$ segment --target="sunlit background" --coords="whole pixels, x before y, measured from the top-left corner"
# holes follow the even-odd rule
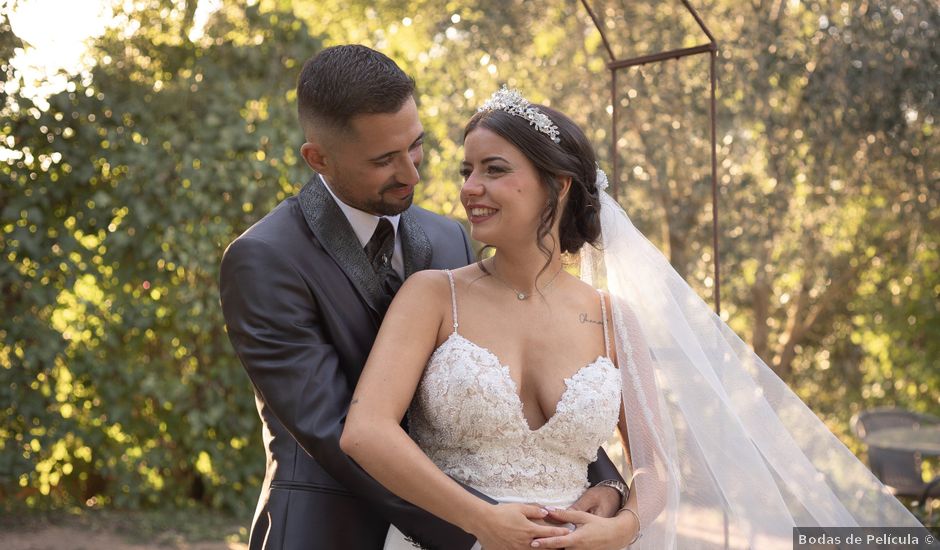
[[[72,522],[64,540],[118,529],[116,537],[93,545],[116,548],[128,538],[181,546],[206,537],[225,546],[243,544],[264,471],[260,433],[250,385],[224,334],[217,287],[219,259],[227,243],[306,182],[292,90],[303,61],[327,45],[358,41],[388,53],[417,80],[420,112],[427,136],[418,201],[426,208],[463,220],[458,200],[461,129],[480,102],[503,83],[520,88],[530,99],[560,108],[586,129],[604,168],[624,185],[619,199],[635,221],[705,300],[713,295],[707,58],[683,58],[618,74],[619,129],[611,136],[611,100],[606,48],[582,5],[569,0],[294,0],[123,0],[0,0],[0,339],[0,547],[12,548],[50,523]],[[717,36],[721,314],[855,454],[866,461],[868,449],[849,424],[853,414],[883,405],[940,416],[940,160],[936,122],[940,11],[929,0],[692,1]],[[680,2],[592,1],[620,57],[700,44],[705,40]],[[940,512],[916,506],[913,511],[935,526]],[[925,480],[939,473],[936,462],[917,463]],[[611,171],[610,143],[616,143],[619,173]]]
[[[87,44],[101,35],[113,20],[115,6],[131,10],[135,0],[8,0],[3,0],[0,6],[7,14],[13,33],[23,41],[26,47],[18,49],[10,61],[12,66],[23,78],[25,82],[21,89],[14,87],[7,89],[8,93],[20,93],[25,96],[41,100],[46,96],[64,89],[69,77],[93,66],[95,60],[87,56]],[[188,34],[193,40],[199,37],[211,13],[219,9],[222,0],[198,0],[195,15],[195,20]]]

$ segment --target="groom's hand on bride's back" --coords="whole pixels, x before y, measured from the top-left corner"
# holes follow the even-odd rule
[[[621,507],[621,496],[619,492],[611,487],[603,486],[594,486],[585,491],[579,499],[569,507],[569,510],[581,511],[607,518],[613,517]]]

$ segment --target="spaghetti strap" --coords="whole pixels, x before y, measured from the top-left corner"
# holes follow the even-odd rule
[[[606,308],[606,298],[602,290],[598,289],[598,293],[600,296],[602,316],[602,322],[604,334],[605,354],[609,359],[610,356],[610,344],[608,332],[608,324]]]
[[[451,270],[444,270],[448,277],[451,291],[452,307],[453,333],[457,333],[458,326],[457,313],[457,307],[455,287],[455,282],[454,277]]]

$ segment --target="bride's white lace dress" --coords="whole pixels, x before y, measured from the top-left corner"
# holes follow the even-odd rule
[[[538,429],[531,429],[523,413],[522,402],[508,369],[492,352],[459,335],[453,275],[448,271],[453,305],[453,332],[430,357],[409,413],[411,435],[430,458],[443,472],[501,502],[531,502],[549,506],[568,507],[588,488],[587,467],[595,460],[598,448],[615,430],[619,415],[621,386],[619,372],[607,356],[600,356],[565,380],[566,388],[551,418]],[[384,544],[387,550],[415,548],[393,525]],[[605,343],[607,339],[606,313],[604,314]]]

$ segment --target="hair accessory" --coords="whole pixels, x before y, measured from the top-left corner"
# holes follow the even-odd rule
[[[547,135],[556,143],[560,143],[559,130],[549,117],[531,105],[529,101],[525,99],[519,91],[503,85],[501,89],[497,91],[479,108],[478,112],[493,110],[501,110],[525,119],[539,131]]]
[[[598,191],[602,191],[606,190],[609,186],[608,179],[606,173],[602,169],[598,168],[596,172],[596,186]]]

